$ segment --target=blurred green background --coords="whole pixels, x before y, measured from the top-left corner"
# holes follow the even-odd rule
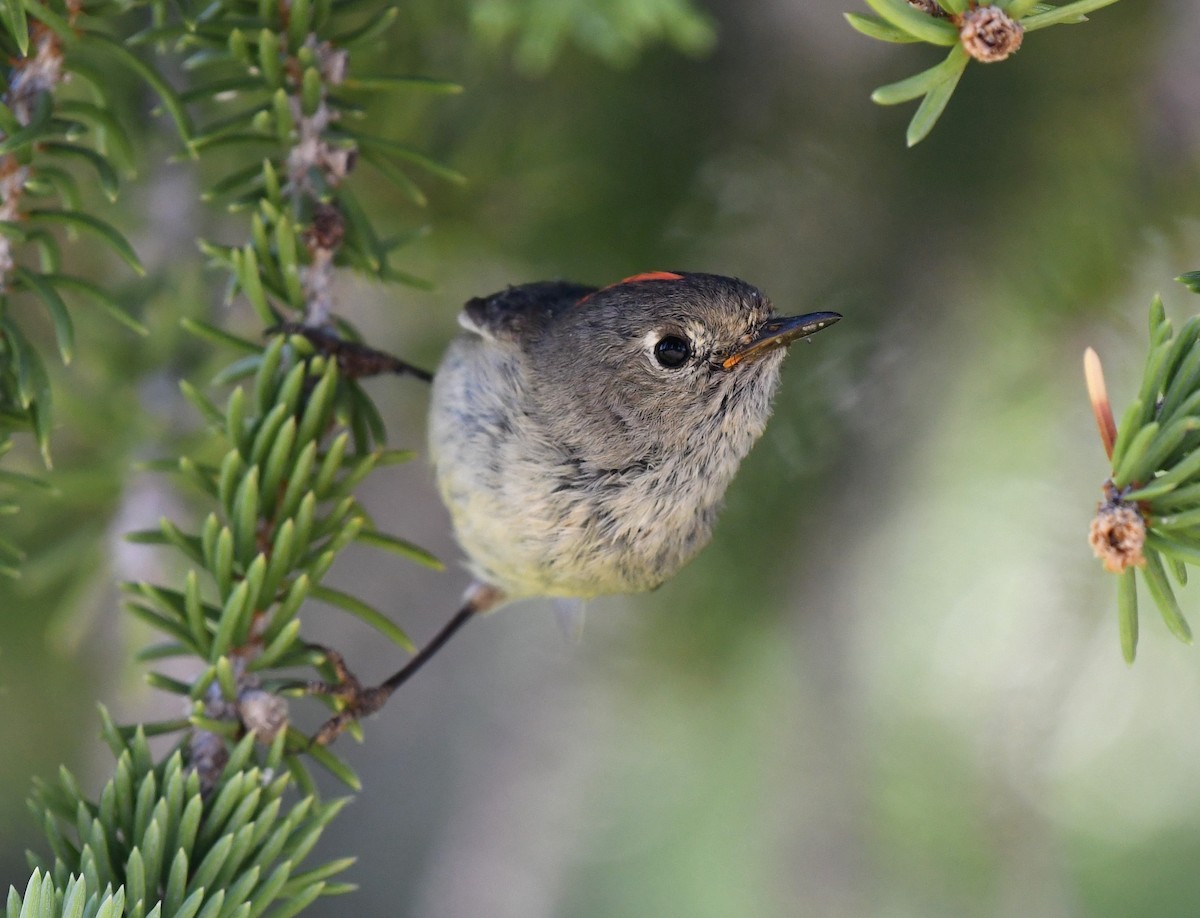
[[[476,24],[458,2],[405,3],[389,56],[395,67],[460,80],[463,96],[395,103],[372,116],[469,175],[466,189],[432,185],[428,214],[375,195],[396,229],[433,226],[397,263],[438,283],[433,293],[343,281],[338,303],[375,345],[433,366],[465,298],[533,279],[565,277],[601,284],[641,270],[682,268],[739,275],[761,287],[783,311],[837,309],[847,320],[790,356],[775,417],[735,483],[713,544],[675,581],[652,595],[593,602],[580,647],[561,636],[548,604],[527,603],[472,625],[368,726],[363,747],[341,741],[367,786],[321,841],[326,855],[358,854],[355,895],[321,901],[306,914],[430,918],[576,916],[1195,916],[1200,908],[1200,656],[1171,639],[1146,602],[1138,663],[1126,668],[1117,643],[1114,581],[1091,556],[1085,533],[1107,471],[1082,384],[1083,347],[1100,350],[1118,413],[1139,381],[1149,300],[1159,290],[1177,322],[1200,307],[1171,277],[1200,265],[1200,7],[1191,0],[1127,0],[1093,15],[1091,23],[1035,33],[1007,64],[971,67],[931,137],[911,152],[902,143],[910,108],[877,109],[868,92],[936,61],[933,48],[881,45],[851,31],[840,16],[853,2],[708,2],[718,41],[695,57],[659,43],[617,68],[569,42],[553,60],[481,39],[509,3],[476,3]],[[0,587],[0,882],[24,884],[23,848],[41,843],[23,802],[32,778],[67,764],[96,788],[112,766],[96,735],[98,698],[125,720],[177,713],[129,661],[148,636],[118,611],[116,580],[173,576],[154,549],[121,544],[119,533],[190,513],[168,479],[132,471],[135,461],[166,454],[199,423],[175,392],[177,377],[206,378],[212,356],[177,330],[179,314],[218,311],[221,321],[253,330],[248,310],[216,308],[192,240],[197,230],[232,241],[245,229],[204,209],[187,166],[158,166],[171,141],[147,138],[148,174],[122,206],[131,235],[147,262],[173,274],[130,289],[154,332],[145,342],[83,315],[78,361],[59,377],[58,500],[38,503],[14,522],[32,557],[25,579]],[[344,557],[330,577],[387,610],[420,642],[450,614],[467,579],[455,565],[439,575],[362,550]],[[458,559],[426,466],[417,463],[376,473],[361,494],[381,527]],[[366,680],[393,672],[398,654],[336,609],[314,609],[308,636],[337,645]],[[373,381],[396,446],[423,446],[425,390],[411,379]],[[1182,596],[1196,624],[1195,586]]]

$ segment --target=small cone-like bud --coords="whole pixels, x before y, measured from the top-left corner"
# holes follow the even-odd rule
[[[1005,59],[1020,48],[1023,39],[1024,27],[996,6],[978,6],[963,13],[960,29],[960,39],[964,48],[970,56],[981,62],[997,62]]]
[[[1145,520],[1133,505],[1105,501],[1100,504],[1097,513],[1090,526],[1089,541],[1097,557],[1101,559],[1109,572],[1120,573],[1130,566],[1142,567],[1146,563],[1142,551],[1145,540],[1146,530]]]
[[[269,745],[288,724],[288,707],[285,700],[264,690],[255,688],[242,692],[237,703],[238,714],[244,727],[250,732],[254,733],[258,742]]]

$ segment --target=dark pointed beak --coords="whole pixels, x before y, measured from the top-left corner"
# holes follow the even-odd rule
[[[786,347],[796,340],[809,336],[834,324],[842,318],[840,314],[832,312],[819,312],[793,317],[782,317],[770,319],[762,325],[755,336],[747,343],[735,351],[722,362],[722,367],[727,370],[745,360],[758,358],[776,348]]]

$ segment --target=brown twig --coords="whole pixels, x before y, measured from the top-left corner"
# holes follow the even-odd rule
[[[388,353],[370,347],[359,342],[345,340],[327,328],[310,326],[304,323],[286,322],[268,330],[268,334],[298,334],[307,339],[321,354],[337,359],[339,371],[343,377],[354,379],[390,373],[411,375],[425,382],[432,382],[433,374]]]

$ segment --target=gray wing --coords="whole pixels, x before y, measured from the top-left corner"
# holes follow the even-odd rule
[[[467,302],[460,317],[460,323],[465,327],[485,337],[521,340],[533,331],[551,321],[561,312],[578,304],[582,298],[596,291],[594,287],[563,281],[544,281],[511,287],[489,296],[474,298]]]

